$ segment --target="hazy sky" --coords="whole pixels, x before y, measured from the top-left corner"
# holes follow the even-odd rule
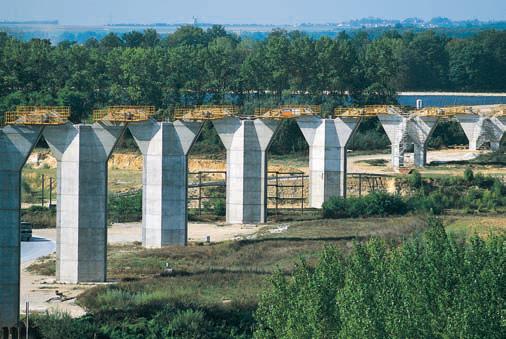
[[[200,22],[225,23],[291,23],[312,22],[316,23],[344,21],[372,16],[384,18],[399,19],[410,17],[432,18],[438,16],[443,16],[455,19],[506,20],[506,0],[336,0],[250,0],[246,1],[234,0],[76,0],[0,0],[0,20],[30,20],[57,19],[63,24],[100,24],[126,22],[148,23],[159,22],[191,22],[193,17],[197,17]]]

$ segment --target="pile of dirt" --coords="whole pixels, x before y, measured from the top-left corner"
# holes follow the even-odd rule
[[[143,157],[141,154],[133,153],[113,153],[108,163],[109,169],[132,170],[142,171],[143,166]]]
[[[26,164],[32,168],[38,169],[41,168],[56,168],[57,166],[57,162],[53,155],[51,154],[49,150],[45,151],[37,152],[32,153],[29,157]]]

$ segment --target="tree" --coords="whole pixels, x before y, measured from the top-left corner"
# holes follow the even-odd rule
[[[107,34],[105,37],[100,40],[100,46],[106,48],[114,48],[121,47],[123,44],[122,40],[115,34],[111,32],[112,33]]]
[[[144,35],[141,33],[137,31],[133,31],[126,33],[123,35],[123,39],[125,47],[141,47],[144,43]]]

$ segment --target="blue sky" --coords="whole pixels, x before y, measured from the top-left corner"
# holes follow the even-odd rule
[[[438,16],[443,16],[455,19],[506,20],[506,0],[346,0],[312,0],[308,1],[296,0],[255,0],[251,1],[231,0],[73,0],[0,0],[0,20],[31,20],[56,19],[65,24],[99,24],[125,22],[149,23],[158,22],[191,22],[194,15],[200,22],[225,23],[280,23],[287,24],[306,22],[320,23],[342,21],[372,16],[384,18],[399,19],[410,17],[432,18]]]

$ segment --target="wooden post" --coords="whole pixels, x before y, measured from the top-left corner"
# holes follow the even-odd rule
[[[305,213],[304,212],[304,178],[305,174],[303,172],[301,175],[301,182],[302,180],[301,189],[302,189],[301,194],[301,214]]]
[[[41,190],[42,188],[41,195],[41,206],[44,207],[44,187],[45,177],[46,176],[42,175],[42,185]]]
[[[362,173],[359,173],[359,197],[363,196],[362,195]]]
[[[52,194],[53,182],[53,178],[51,177],[50,176],[49,192],[49,205],[50,209],[52,205]]]
[[[275,203],[276,213],[277,217],[279,215],[278,210],[278,205],[279,193],[278,188],[279,190],[279,181],[278,172],[276,170],[276,196]]]
[[[26,301],[26,325],[25,323],[26,329],[26,339],[30,338],[29,337],[29,301]]]
[[[199,215],[201,215],[201,208],[202,190],[202,173],[203,172],[199,171],[199,197],[198,201]]]

